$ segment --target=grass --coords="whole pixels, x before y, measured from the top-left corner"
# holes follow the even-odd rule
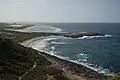
[[[1,75],[4,79],[8,80],[5,78],[10,78],[9,80],[11,79],[12,80],[11,78],[15,78],[13,76],[17,77],[25,72],[30,68],[32,67],[35,57],[35,53],[33,53],[32,54],[31,49],[26,48],[17,43],[12,41],[8,39],[2,38],[0,38],[0,55],[1,53],[0,60],[0,65],[1,63],[0,70],[0,77]],[[9,75],[8,77],[4,77],[7,75]]]
[[[38,55],[38,51],[35,50],[30,48],[25,47],[17,43],[17,42],[21,42],[25,40],[31,39],[31,38],[43,36],[55,35],[59,35],[61,34],[53,33],[26,33],[22,32],[8,31],[3,29],[8,28],[7,26],[6,28],[6,24],[0,24],[0,54],[1,54],[0,59],[0,80],[18,80],[18,77],[23,74],[30,69],[31,69],[36,58],[36,54],[38,56],[37,59],[36,64],[37,64],[35,69],[31,71],[28,72],[28,74],[22,77],[22,80],[28,80],[30,78],[36,78],[36,80],[46,80],[48,77],[49,79],[48,75],[53,76],[55,76],[57,78],[59,78],[60,75],[62,75],[62,71],[54,67],[50,67],[51,64],[52,66],[52,63],[46,59],[46,58],[39,54]],[[57,76],[58,74],[58,77]]]
[[[120,80],[120,73],[119,73],[115,76],[114,80]]]
[[[43,56],[39,54],[38,53],[37,51],[30,48],[23,47],[23,46],[17,43],[5,38],[0,38],[0,54],[1,52],[0,61],[0,80],[2,79],[5,80],[17,80],[19,76],[23,74],[27,71],[32,68],[33,64],[37,58],[36,64],[37,62],[36,68],[32,70],[29,71],[28,74],[22,77],[23,80],[28,80],[30,78],[34,78],[38,80],[44,80],[48,78],[48,74],[50,76],[56,77],[54,78],[59,78],[60,74],[62,77],[62,71],[54,67],[51,67],[52,63],[49,61]],[[36,59],[36,55],[38,56]]]

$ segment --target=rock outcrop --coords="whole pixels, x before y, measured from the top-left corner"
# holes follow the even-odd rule
[[[103,34],[102,34],[95,32],[76,32],[74,33],[66,34],[63,36],[67,37],[76,38],[86,36],[92,36],[105,35]]]

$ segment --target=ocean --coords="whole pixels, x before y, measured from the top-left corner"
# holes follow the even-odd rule
[[[47,52],[48,54],[56,56],[63,59],[83,65],[100,73],[103,73],[107,75],[113,75],[116,73],[120,72],[120,23],[36,23],[35,26],[24,30],[22,31],[35,32],[55,32],[59,33],[63,32],[63,33],[82,32],[96,32],[105,34],[105,36],[85,36],[77,38],[67,38],[60,36],[59,37],[53,36],[48,37],[42,40],[38,40],[31,46],[34,48],[38,50]]]

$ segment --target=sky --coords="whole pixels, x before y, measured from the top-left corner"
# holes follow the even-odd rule
[[[0,0],[0,22],[120,22],[120,0]]]

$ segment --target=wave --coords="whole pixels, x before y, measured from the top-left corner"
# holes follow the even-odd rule
[[[72,60],[68,57],[64,57],[64,56],[57,55],[58,51],[55,50],[57,49],[53,46],[49,47],[49,44],[52,44],[50,43],[55,44],[67,44],[62,42],[58,43],[60,42],[55,42],[54,40],[59,38],[55,37],[49,37],[47,38],[42,40],[38,42],[38,40],[36,43],[32,45],[32,49],[33,47],[35,49],[46,53],[57,57],[61,59],[69,61],[75,63],[82,65],[99,73],[102,73],[106,75],[114,76],[114,73],[111,73],[109,70],[97,65],[97,66],[94,64],[87,63],[87,55],[82,53],[81,53],[76,56],[80,57],[80,59],[76,60]],[[105,35],[107,36],[103,36],[106,37],[111,37],[111,35]],[[92,38],[97,37],[102,37],[100,36],[96,36],[92,37]],[[51,49],[51,50],[48,49],[52,48]],[[84,58],[81,58],[82,56]],[[91,37],[89,38],[91,39]],[[84,39],[86,39],[85,37]]]
[[[48,43],[52,40],[57,39],[58,38],[48,38],[44,39],[38,42],[38,41],[35,43],[34,43],[33,47],[38,50],[42,50],[50,44]]]
[[[111,35],[107,35],[106,33],[106,35],[94,36],[85,36],[77,38],[66,38],[69,39],[87,39],[100,38],[109,38],[113,36]]]
[[[95,64],[83,63],[81,63],[77,60],[72,60],[68,57],[64,57],[59,55],[57,55],[50,51],[50,52],[45,51],[45,53],[52,55],[61,59],[69,61],[73,63],[74,63],[85,66],[86,67],[99,73],[101,73],[105,75],[112,76],[116,75],[108,70],[110,69],[106,69],[100,66],[96,67],[94,67],[90,66]],[[86,59],[82,59],[85,60],[86,62]]]
[[[10,24],[6,26],[13,27],[22,27],[26,25],[20,24]]]
[[[75,63],[86,67],[99,73],[101,73],[105,75],[111,76],[115,76],[115,73],[110,72],[109,69],[106,69],[100,66],[96,67],[91,67],[95,64],[85,63],[80,62],[77,60],[72,60],[68,57],[66,57],[54,54],[57,52],[51,51],[42,51],[48,54],[59,58],[65,60],[69,61],[73,63]]]
[[[24,32],[56,32],[54,33],[58,32],[62,32],[62,29],[50,26],[46,26],[45,24],[45,26],[43,25],[35,26],[37,25],[29,27],[28,27],[24,29],[16,29],[18,30],[14,29],[4,29],[7,30],[13,31]]]
[[[103,38],[112,37],[112,35],[102,35],[100,36],[85,36],[77,38],[79,39],[86,39],[99,38]]]
[[[53,41],[53,42],[50,43],[52,44],[67,44],[64,42],[57,42]]]
[[[54,27],[51,27],[49,28],[54,30],[54,32],[62,32],[62,29]]]
[[[28,27],[24,29],[16,29],[18,30],[14,29],[4,29],[10,31],[11,31],[24,32],[35,32],[31,30],[34,28],[35,28],[35,26],[31,26],[29,27]]]

